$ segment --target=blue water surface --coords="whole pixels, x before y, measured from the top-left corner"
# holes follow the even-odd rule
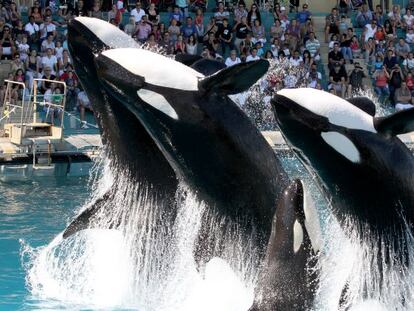
[[[25,182],[16,182],[0,183],[0,310],[32,310],[34,301],[25,285],[25,275],[20,256],[21,244],[18,240],[22,239],[33,247],[47,245],[58,233],[64,229],[69,219],[73,216],[74,210],[83,204],[89,195],[88,184],[88,177],[53,177],[40,180],[33,180]]]

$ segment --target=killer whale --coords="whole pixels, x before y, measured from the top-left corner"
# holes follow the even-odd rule
[[[79,17],[70,21],[68,25],[68,44],[73,60],[74,67],[81,84],[90,99],[101,135],[102,140],[114,168],[126,175],[134,182],[142,184],[143,188],[147,187],[152,188],[151,192],[160,208],[161,218],[168,217],[174,219],[175,195],[178,183],[175,173],[143,126],[137,121],[135,116],[130,111],[124,107],[120,101],[106,92],[99,86],[97,74],[93,62],[94,54],[105,49],[124,47],[140,48],[134,40],[119,29],[104,21],[93,18]],[[83,211],[69,224],[63,234],[65,238],[92,225],[95,216],[112,197],[117,188],[117,175],[114,184],[109,191]],[[117,224],[110,224],[111,228]]]
[[[396,135],[414,130],[414,110],[406,110],[387,117],[375,118],[372,107],[362,110],[357,107],[367,107],[366,100],[362,106],[358,105],[359,100],[350,103],[340,98],[322,91],[310,89],[286,89],[278,92],[272,100],[277,122],[284,137],[303,164],[319,177],[321,188],[330,201],[332,210],[336,217],[343,226],[351,223],[362,238],[379,237],[378,241],[396,253],[396,258],[406,265],[406,249],[405,236],[406,226],[412,230],[414,218],[414,160],[411,152]]]
[[[241,234],[255,234],[255,244],[260,248],[259,253],[263,254],[271,231],[271,223],[277,200],[288,180],[287,176],[271,147],[246,116],[227,95],[241,92],[247,89],[268,70],[268,62],[261,60],[224,69],[211,76],[205,77],[177,62],[149,51],[133,49],[106,50],[95,58],[99,79],[108,93],[122,99],[123,103],[140,121],[159,147],[179,178],[185,181],[201,200],[214,210],[218,215],[228,217],[222,230],[227,230],[228,219],[234,220],[242,227]],[[213,251],[217,256],[221,251],[216,249],[217,241],[212,240],[206,243],[197,243],[196,257],[199,262],[210,259]],[[157,63],[157,67],[147,65]],[[206,231],[202,239],[209,235]]]
[[[308,203],[309,199],[302,181],[294,180],[285,190],[279,202],[273,219],[271,235],[255,292],[255,301],[249,311],[298,310],[308,310],[312,309],[319,282],[319,274],[318,257],[320,245],[320,227],[317,213],[314,206]]]

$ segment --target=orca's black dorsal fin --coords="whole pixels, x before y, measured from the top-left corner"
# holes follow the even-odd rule
[[[213,90],[219,93],[224,93],[227,95],[235,94],[243,92],[247,90],[259,79],[266,73],[269,67],[269,62],[266,60],[259,60],[245,63],[241,63],[221,70],[215,74],[207,77],[199,81],[199,89],[208,92]]]
[[[414,108],[400,111],[388,116],[384,117],[379,117],[374,119],[374,126],[378,133],[388,137],[394,136],[407,133],[414,131]]]
[[[226,66],[225,64],[219,61],[212,59],[210,59],[202,58],[191,65],[190,67],[198,72],[204,74],[202,75],[208,76],[214,74],[219,71],[227,67]]]
[[[203,58],[199,55],[193,55],[180,53],[175,56],[174,60],[183,64],[187,66],[191,66],[196,62],[202,59]]]
[[[373,117],[375,116],[376,112],[376,107],[374,103],[369,98],[365,97],[355,97],[351,98],[345,99],[353,105],[357,107],[367,113]]]

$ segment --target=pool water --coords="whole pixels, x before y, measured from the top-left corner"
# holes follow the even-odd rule
[[[88,177],[76,178],[49,178],[27,182],[5,183],[0,183],[0,310],[34,310],[33,300],[25,284],[26,273],[22,266],[20,255],[22,245],[20,241],[22,239],[27,243],[34,247],[48,244],[59,231],[63,230],[68,221],[73,215],[73,211],[83,203],[89,195],[88,184]]]

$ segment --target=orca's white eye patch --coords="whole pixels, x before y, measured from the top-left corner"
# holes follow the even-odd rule
[[[299,222],[296,220],[293,227],[294,238],[293,249],[296,254],[299,250],[303,242],[303,230]]]
[[[297,89],[283,89],[276,93],[289,99],[298,105],[315,114],[327,118],[331,124],[333,124],[351,129],[358,129],[376,133],[373,123],[373,117],[347,101],[339,97],[324,91],[311,88],[299,88]]]
[[[144,89],[140,89],[137,93],[138,95],[144,102],[160,111],[167,115],[171,118],[175,120],[179,119],[177,114],[175,110],[174,109],[165,98],[165,97],[160,94],[157,93],[149,90]]]
[[[324,141],[334,149],[343,156],[349,160],[354,163],[360,163],[360,154],[358,150],[350,139],[343,135],[337,132],[321,132],[321,136]]]

